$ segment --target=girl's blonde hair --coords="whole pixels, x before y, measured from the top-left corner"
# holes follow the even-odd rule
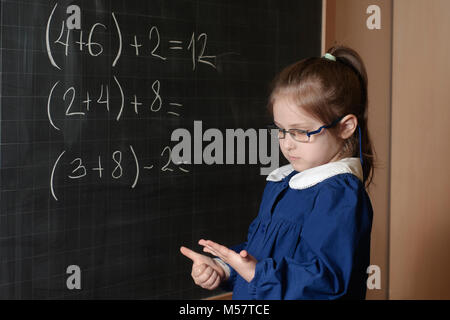
[[[327,52],[335,57],[336,61],[324,58],[315,57],[307,58],[288,66],[277,75],[271,85],[271,92],[267,107],[269,112],[273,117],[273,104],[277,96],[288,94],[299,107],[312,116],[325,124],[329,124],[338,118],[350,114],[356,115],[361,132],[361,146],[362,152],[364,181],[367,187],[372,183],[375,156],[368,130],[368,101],[367,88],[368,82],[366,70],[363,61],[357,52],[350,48],[343,46],[333,46]],[[357,128],[352,136],[344,141],[344,146],[341,152],[342,157],[359,157],[359,132]],[[339,126],[328,129],[332,135],[338,136]]]

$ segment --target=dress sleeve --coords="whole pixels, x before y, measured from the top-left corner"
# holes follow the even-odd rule
[[[292,257],[284,257],[276,262],[273,258],[262,259],[257,263],[254,277],[248,286],[249,292],[255,299],[336,299],[347,293],[350,284],[351,278],[355,279],[351,272],[365,273],[366,263],[370,248],[370,235],[372,219],[372,210],[370,204],[365,201],[365,191],[361,186],[356,187],[326,184],[319,190],[315,196],[313,209],[305,219],[300,238],[295,253]],[[296,244],[299,239],[290,239]]]

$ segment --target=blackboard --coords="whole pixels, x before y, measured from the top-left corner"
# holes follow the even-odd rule
[[[229,246],[245,241],[249,223],[257,215],[266,177],[261,171],[262,163],[250,163],[248,155],[244,163],[173,163],[170,153],[176,142],[171,141],[171,134],[181,127],[193,134],[197,123],[203,132],[212,127],[225,134],[227,129],[265,128],[272,121],[265,110],[269,82],[283,66],[303,58],[320,55],[321,23],[321,1],[277,0],[242,1],[172,0],[133,1],[129,0],[97,1],[1,0],[0,65],[1,122],[0,141],[0,299],[196,299],[220,293],[207,291],[195,286],[190,276],[191,263],[178,252],[181,244],[199,251],[198,238],[209,238]],[[69,277],[76,274],[70,266],[78,266],[80,287],[70,287]]]

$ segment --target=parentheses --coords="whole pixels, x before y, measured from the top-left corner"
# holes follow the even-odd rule
[[[61,158],[66,151],[64,150],[58,157],[53,166],[50,179],[50,185],[51,193],[53,197],[57,202],[58,200],[58,198],[56,196],[54,186],[54,176],[55,170]]]
[[[136,166],[136,174],[135,179],[131,187],[131,188],[135,188],[135,187],[137,184],[139,176],[139,164],[138,159],[134,150],[131,144],[130,147],[130,148],[134,158]]]
[[[114,12],[112,12],[112,17],[114,21],[116,27],[119,43],[119,47],[115,58],[112,64],[112,67],[115,67],[121,55],[122,47],[122,37],[120,27],[118,22],[115,16]]]
[[[52,95],[55,88],[59,83],[59,81],[57,81],[53,86],[50,91],[48,98],[47,105],[47,110],[48,118],[50,123],[55,129],[59,131],[60,130],[53,122],[51,115],[50,108]]]
[[[118,122],[122,114],[124,106],[124,94],[121,86],[116,76],[113,76],[114,79],[120,91],[121,95],[121,105],[120,110],[116,118],[116,119]]]
[[[56,64],[52,55],[49,37],[50,28],[51,20],[58,3],[55,3],[55,5],[49,17],[46,28],[46,43],[47,53],[50,61],[53,66],[60,70],[62,69]]]

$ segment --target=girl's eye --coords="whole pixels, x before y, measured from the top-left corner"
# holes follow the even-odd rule
[[[298,130],[293,130],[294,137],[298,139],[300,139],[304,137],[305,135],[306,137],[306,133],[303,132]]]
[[[298,130],[292,130],[291,132],[293,137],[296,141],[303,142],[307,142],[309,141],[309,137],[307,135],[306,131]]]

